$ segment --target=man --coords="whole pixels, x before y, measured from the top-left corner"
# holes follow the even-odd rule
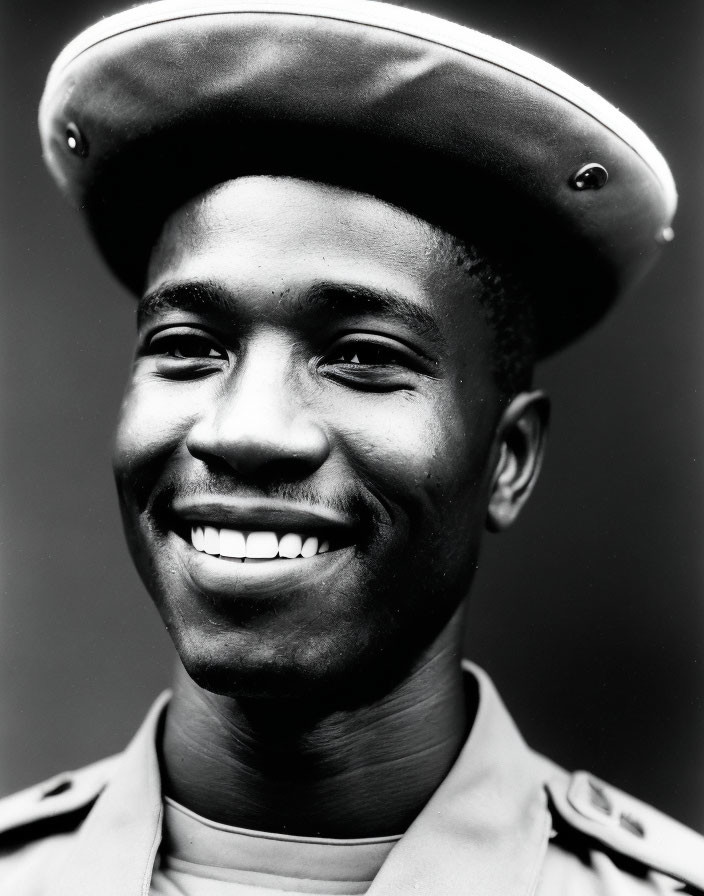
[[[214,3],[196,7],[168,0],[106,20],[76,39],[56,61],[39,115],[47,163],[60,186],[84,212],[107,264],[139,296],[137,348],[116,438],[115,471],[130,550],[183,663],[169,703],[161,699],[124,755],[10,798],[1,809],[3,886],[12,893],[555,893],[698,892],[704,885],[701,838],[587,774],[570,775],[526,749],[485,674],[459,663],[463,619],[483,532],[510,527],[528,498],[540,470],[548,412],[547,397],[530,385],[533,362],[584,332],[670,237],[676,196],[668,168],[648,139],[616,110],[556,70],[504,44],[426,16],[375,3]]]

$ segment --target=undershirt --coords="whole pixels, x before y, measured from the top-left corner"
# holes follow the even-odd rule
[[[365,893],[400,836],[343,840],[291,836],[250,830],[223,825],[199,816],[167,797],[164,801],[164,833],[160,852],[152,878],[150,896],[281,896],[292,893],[317,894],[321,896],[353,896]]]

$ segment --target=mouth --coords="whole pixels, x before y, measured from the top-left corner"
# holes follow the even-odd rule
[[[357,536],[356,528],[347,516],[328,509],[294,502],[222,496],[215,499],[211,495],[172,501],[170,529],[188,546],[186,553],[208,565],[222,560],[223,575],[229,569],[255,566],[262,571],[278,569],[282,573],[295,567],[317,566],[325,559],[319,555],[339,556],[343,549],[354,547]]]
[[[208,594],[210,601],[224,600],[227,605],[238,596],[279,598],[286,593],[308,593],[309,589],[318,585],[324,588],[355,556],[355,545],[351,530],[343,532],[321,528],[315,530],[302,527],[281,529],[225,526],[209,518],[208,522],[192,520],[171,530],[182,548],[179,552],[184,570],[198,593]]]
[[[316,533],[263,530],[241,530],[204,524],[190,526],[190,541],[193,548],[197,551],[225,560],[243,563],[252,562],[261,562],[285,559],[307,559],[319,554],[323,554],[342,546],[342,543],[331,534],[323,531]]]

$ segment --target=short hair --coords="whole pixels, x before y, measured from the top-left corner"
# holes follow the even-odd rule
[[[530,388],[537,355],[537,331],[535,310],[529,287],[521,281],[519,274],[504,263],[498,261],[495,255],[432,225],[435,257],[442,263],[460,267],[470,280],[479,285],[478,296],[484,316],[492,335],[492,372],[503,399],[508,400],[519,392]]]

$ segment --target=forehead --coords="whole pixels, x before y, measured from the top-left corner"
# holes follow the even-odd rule
[[[318,183],[287,178],[252,177],[226,182],[198,197],[170,216],[150,259],[147,292],[168,281],[216,281],[246,290],[268,285],[272,288],[294,291],[316,281],[348,281],[367,288],[392,289],[418,301],[454,275],[451,267],[436,252],[439,234],[422,220],[371,196]]]

